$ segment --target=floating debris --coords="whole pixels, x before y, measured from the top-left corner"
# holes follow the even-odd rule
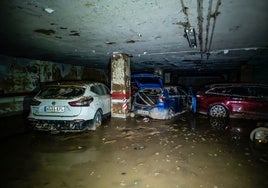
[[[143,118],[144,123],[145,122],[149,122],[150,119],[148,118]]]
[[[54,12],[56,10],[54,10],[50,8],[46,8],[43,10],[50,14]]]
[[[138,146],[133,148],[136,150],[141,150],[146,148],[143,146]]]

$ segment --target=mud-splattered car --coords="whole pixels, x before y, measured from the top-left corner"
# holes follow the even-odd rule
[[[134,80],[136,85],[138,89],[133,96],[132,109],[133,113],[137,116],[141,116],[148,117],[154,119],[170,119],[175,116],[181,114],[186,111],[187,107],[188,96],[186,91],[182,88],[178,86],[164,86],[161,78],[152,74],[136,74],[132,75],[132,80]]]
[[[45,86],[32,100],[30,106],[30,111],[28,119],[34,129],[42,131],[50,131],[55,133],[60,132],[77,132],[87,130],[94,130],[102,124],[103,118],[110,116],[111,112],[110,107],[110,91],[108,87],[102,83],[92,82],[63,82],[59,83],[51,83]]]
[[[207,85],[203,91],[199,91],[196,96],[197,100],[197,112],[208,115],[212,117],[250,118],[257,119],[262,118],[268,118],[268,86],[266,85],[255,84],[237,83],[228,83],[224,84],[215,84]]]

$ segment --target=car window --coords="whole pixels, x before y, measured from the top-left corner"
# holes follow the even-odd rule
[[[207,91],[207,93],[211,93],[222,94],[228,95],[232,93],[231,90],[231,88],[227,87],[214,87],[216,88],[212,88]]]
[[[73,87],[67,86],[69,87],[57,86],[49,86],[42,90],[37,96],[37,97],[45,99],[53,98],[56,99],[66,98],[66,99],[80,96],[84,94],[85,89],[81,87]]]
[[[99,95],[103,95],[104,93],[103,89],[102,89],[101,85],[94,85],[89,89],[94,93],[95,93]]]
[[[255,86],[249,88],[250,92],[250,96],[254,97],[263,98],[268,98],[268,88],[264,87],[253,87]]]
[[[110,93],[110,91],[108,87],[104,85],[102,85],[103,91],[104,91],[104,95],[109,95]]]
[[[181,95],[187,95],[186,91],[183,89],[179,87],[177,88],[178,90],[178,94]],[[192,92],[192,91],[191,90],[191,92]]]
[[[249,92],[248,87],[231,87],[231,94],[237,96],[249,96]]]
[[[173,96],[178,95],[178,93],[177,88],[171,87],[167,88],[166,88],[168,92],[169,96]]]

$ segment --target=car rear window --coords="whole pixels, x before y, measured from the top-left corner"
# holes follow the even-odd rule
[[[41,91],[37,96],[38,97],[44,99],[65,99],[77,97],[81,96],[85,92],[85,88],[81,87],[73,87],[67,86],[69,87],[57,86],[49,86],[42,90]]]
[[[217,87],[209,89],[206,93],[216,94],[227,95],[237,96],[252,97],[263,98],[267,98],[268,96],[268,88],[264,87],[246,86],[230,86],[226,87]]]
[[[217,87],[209,89],[206,93],[219,94],[231,94],[232,92],[230,87]]]
[[[250,90],[250,95],[253,96],[260,98],[268,98],[268,87],[251,87]]]

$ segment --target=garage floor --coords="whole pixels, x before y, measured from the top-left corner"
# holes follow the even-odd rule
[[[104,122],[104,125],[95,131],[82,133],[53,135],[44,133],[36,133],[25,128],[23,116],[6,117],[0,119],[2,129],[1,134],[1,150],[0,164],[1,174],[0,179],[1,187],[7,188],[12,187],[29,188],[34,187],[43,188],[115,188],[119,187],[156,188],[194,188],[198,187],[211,188],[237,188],[268,187],[268,160],[267,147],[260,147],[250,143],[248,135],[257,122],[246,120],[231,120],[227,122],[211,120],[204,116],[185,114],[175,119],[168,121],[148,121],[142,118],[135,118],[121,119],[113,118]]]

